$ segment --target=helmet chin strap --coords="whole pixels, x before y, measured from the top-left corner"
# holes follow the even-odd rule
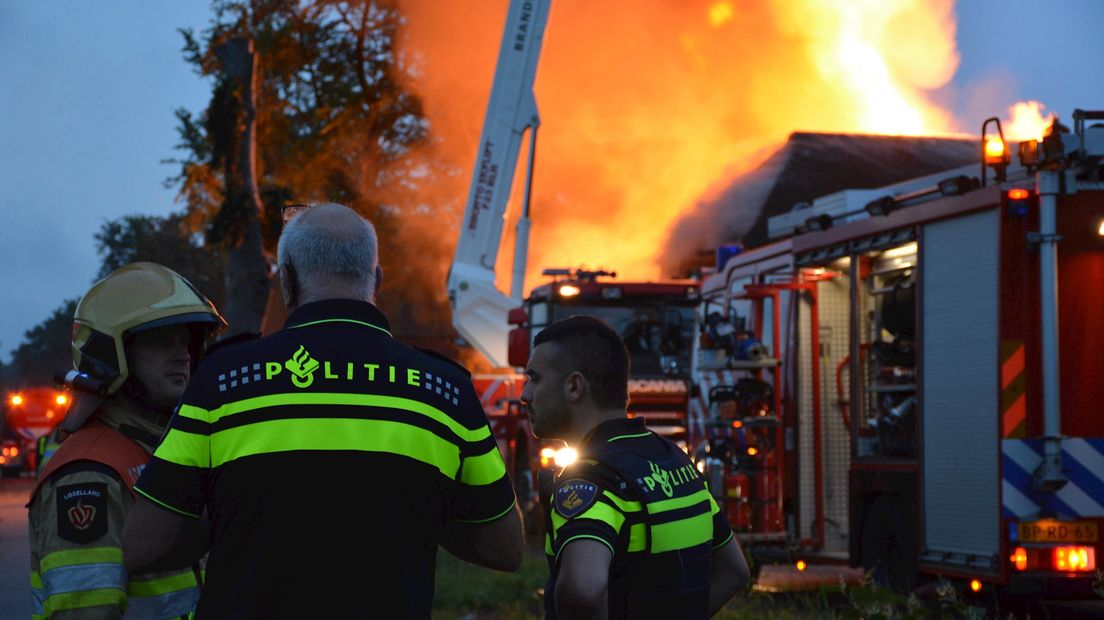
[[[105,396],[83,393],[79,393],[75,398],[64,418],[59,424],[58,440],[62,441],[71,434],[82,428],[87,421],[103,402]]]
[[[150,392],[142,382],[133,377],[129,377],[121,386],[119,392],[124,396],[130,398],[141,410],[160,415],[155,420],[159,422],[167,422],[172,413],[175,403],[164,405],[156,403]]]

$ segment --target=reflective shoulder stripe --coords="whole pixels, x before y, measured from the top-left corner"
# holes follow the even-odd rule
[[[614,548],[606,541],[596,536],[585,534],[580,534],[569,538],[562,542],[560,546],[560,550],[555,559],[558,562],[559,553],[561,553],[568,543],[577,540],[586,539],[598,541],[610,549],[611,553],[615,553]]]
[[[199,590],[194,574],[190,569],[156,576],[138,576],[131,579],[128,588],[127,618],[164,618],[186,616],[194,610],[199,597]]]
[[[485,453],[465,458],[462,463],[460,479],[461,483],[473,486],[483,486],[498,481],[506,472],[505,465],[501,453],[496,444],[491,444],[490,449]]]
[[[115,588],[123,591],[127,584],[127,574],[122,564],[83,564],[56,568],[42,572],[43,589],[49,595],[60,593],[109,588]]]
[[[224,404],[216,409],[208,411],[189,405],[183,405],[180,409],[180,415],[213,424],[226,417],[255,410],[280,406],[331,406],[378,407],[402,410],[426,416],[445,426],[461,440],[472,443],[483,440],[491,436],[490,428],[485,424],[474,429],[468,429],[443,411],[422,401],[407,398],[374,394],[301,392],[274,394],[245,399]]]
[[[598,501],[588,509],[570,519],[572,521],[584,519],[596,520],[608,525],[616,532],[620,532],[621,527],[625,521],[625,516],[617,508],[601,501]],[[554,532],[558,530],[570,520],[561,515],[556,511],[552,509],[551,513],[553,528]]]
[[[47,616],[61,611],[91,608],[107,606],[123,609],[126,603],[126,596],[124,591],[112,589],[71,592],[49,596],[44,604],[44,612]]]
[[[31,575],[32,618],[37,618],[44,617],[44,591],[40,575],[37,571],[32,570]]]
[[[659,553],[687,548],[712,542],[713,522],[712,516],[704,511],[694,516],[671,522],[652,525],[651,553]]]
[[[428,430],[400,422],[381,420],[342,418],[320,418],[316,419],[287,419],[271,420],[220,431],[212,437],[211,467],[216,468],[239,458],[277,452],[297,450],[337,450],[391,453],[409,457],[435,467],[446,477],[456,479],[460,468],[460,447]]]
[[[88,547],[62,550],[50,553],[42,558],[40,564],[40,572],[45,573],[54,568],[86,564],[123,564],[123,557],[122,550],[118,547]]]
[[[695,504],[708,502],[712,497],[708,490],[703,488],[701,490],[685,496],[662,500],[648,503],[647,508],[649,513],[656,514],[695,505]]]

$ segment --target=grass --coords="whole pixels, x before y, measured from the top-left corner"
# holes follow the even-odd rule
[[[880,619],[890,620],[953,619],[971,620],[984,617],[980,609],[970,606],[949,583],[938,582],[923,602],[914,596],[904,597],[870,583],[868,578],[863,584],[822,586],[815,590],[782,593],[755,591],[736,597],[713,618],[720,620]],[[521,569],[514,573],[505,573],[482,568],[460,560],[441,549],[438,554],[433,618],[443,620],[539,620],[543,618],[543,588],[547,575],[547,566],[542,547],[528,545]],[[1097,593],[1104,598],[1104,573],[1097,571]],[[1038,620],[1051,617],[1045,611],[1033,615]]]
[[[439,550],[433,618],[443,620],[530,620],[543,618],[543,587],[548,574],[547,564],[542,549],[531,544],[526,550],[522,566],[517,573],[505,573],[476,566],[458,559],[443,550]],[[752,592],[745,597],[738,597],[714,617],[721,620],[794,620],[810,618],[811,601],[769,593]],[[819,617],[836,617],[834,614]]]
[[[521,568],[516,573],[505,573],[476,566],[458,559],[444,550],[439,550],[433,611],[433,618],[443,620],[480,620],[493,618],[497,620],[529,620],[543,617],[542,589],[548,574],[547,564],[542,550],[530,544],[526,549]]]

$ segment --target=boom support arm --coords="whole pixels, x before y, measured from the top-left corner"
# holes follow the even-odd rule
[[[463,220],[447,285],[452,311],[452,323],[461,336],[485,355],[495,367],[507,366],[508,311],[521,303],[528,229],[528,203],[535,135],[539,120],[533,86],[540,49],[551,0],[511,0]],[[512,294],[508,296],[496,287],[494,271],[521,141],[526,129],[532,129],[525,201],[517,229]]]

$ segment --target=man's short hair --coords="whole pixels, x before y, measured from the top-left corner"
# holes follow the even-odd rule
[[[620,335],[604,321],[594,316],[586,315],[576,315],[553,322],[537,334],[534,341],[534,346],[546,343],[554,343],[560,346],[564,354],[557,362],[558,369],[566,373],[578,371],[590,384],[596,404],[603,409],[624,408],[628,405],[628,380],[630,368],[629,354]]]
[[[360,284],[368,295],[373,294],[378,260],[378,238],[373,224],[358,213],[358,219],[364,226],[353,226],[341,231],[341,235],[335,235],[332,230],[315,224],[305,214],[296,217],[286,225],[278,241],[277,254],[279,265],[293,265],[301,286],[308,288],[323,286],[335,276],[347,281]],[[311,208],[334,207],[353,210],[346,206],[333,203],[315,203]]]

